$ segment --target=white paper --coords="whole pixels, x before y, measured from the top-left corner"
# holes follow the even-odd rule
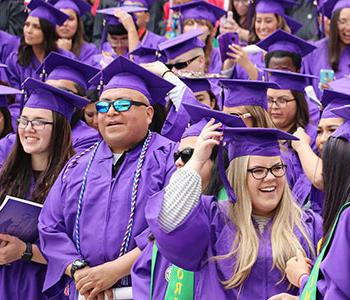
[[[113,300],[132,300],[132,287],[121,287],[123,288],[119,288],[113,289]],[[79,294],[78,300],[85,300],[85,298]],[[108,300],[106,296],[105,299],[106,300]]]

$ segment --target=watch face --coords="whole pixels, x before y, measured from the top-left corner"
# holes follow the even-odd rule
[[[74,265],[78,268],[80,268],[84,266],[85,264],[85,262],[80,260],[76,260],[74,263]]]

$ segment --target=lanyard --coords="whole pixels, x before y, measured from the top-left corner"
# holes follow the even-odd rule
[[[300,295],[300,300],[316,300],[317,298],[317,283],[319,275],[320,267],[320,265],[325,255],[326,251],[330,245],[331,241],[339,220],[341,214],[344,210],[350,206],[350,202],[346,202],[340,209],[338,213],[334,223],[330,234],[327,241],[319,255],[314,265],[310,275],[307,283],[306,284],[301,296]]]
[[[187,271],[172,264],[169,281],[164,299],[165,300],[194,300],[194,272]],[[153,293],[154,279],[155,267],[157,259],[158,253],[158,249],[155,242],[152,249],[151,275],[150,292],[150,300],[153,300]]]

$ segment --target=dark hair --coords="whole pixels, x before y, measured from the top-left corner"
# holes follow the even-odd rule
[[[70,124],[64,116],[53,111],[53,127],[50,146],[50,154],[48,160],[48,164],[45,170],[41,172],[36,181],[34,189],[31,196],[31,201],[39,203],[43,203],[51,187],[66,163],[74,153],[72,145],[71,132]],[[18,132],[17,134],[16,141],[10,154],[1,170],[0,177],[0,185],[1,189],[0,196],[0,202],[2,202],[7,194],[21,198],[27,198],[30,191],[31,180],[33,175],[33,172],[31,162],[31,155],[25,152],[21,143],[20,142]]]
[[[151,106],[154,108],[154,115],[151,123],[149,127],[150,130],[154,132],[160,133],[166,118],[166,109],[163,105],[157,104]]]
[[[297,71],[301,70],[302,58],[299,54],[292,52],[280,50],[276,51],[274,51],[268,52],[265,56],[265,65],[268,69],[270,61],[272,57],[281,58],[286,57],[290,58]]]
[[[255,28],[256,14],[255,14],[252,19],[252,28],[249,37],[249,44],[255,44],[260,41],[260,40],[256,33]],[[280,29],[284,30],[289,33],[291,32],[291,31],[284,17],[281,16],[277,14],[274,14],[277,19],[278,23],[278,24],[277,28]]]
[[[43,33],[43,47],[45,51],[45,58],[51,51],[57,51],[58,49],[56,42],[57,40],[57,36],[55,28],[50,22],[44,19],[39,18],[40,27]],[[27,67],[33,62],[34,53],[31,46],[26,44],[25,41],[24,36],[22,36],[18,50],[18,62],[22,67]]]
[[[205,195],[219,196],[218,195],[223,186],[219,171],[219,164],[218,147],[216,144],[213,149],[210,159],[215,161],[214,162],[211,172],[211,175],[209,183],[205,190],[203,192],[204,196]],[[225,170],[226,170],[229,164],[228,155],[227,156],[227,152],[224,147],[223,150],[223,165]]]
[[[84,42],[84,26],[82,21],[79,15],[75,11],[75,14],[77,18],[77,30],[73,37],[72,42],[72,47],[71,52],[73,52],[78,58],[80,55],[81,48]]]
[[[107,25],[107,33],[111,35],[124,35],[128,34],[127,30],[125,29],[123,25],[119,24],[121,25]]]
[[[294,133],[297,129],[299,127],[306,128],[309,122],[309,108],[304,94],[305,93],[292,90],[290,90],[292,94],[296,101],[296,110],[297,108],[295,122],[293,126],[289,131],[289,133]]]
[[[13,130],[13,129],[11,121],[11,115],[7,107],[2,107],[1,106],[0,111],[3,115],[4,119],[4,128],[2,132],[0,134],[0,140],[8,134],[14,131]]]
[[[219,110],[218,102],[217,98],[213,92],[212,90],[207,90],[207,92],[209,95],[210,101],[215,103],[214,104],[213,110]]]
[[[323,152],[323,166],[324,190],[325,195],[324,199],[323,222],[323,233],[322,246],[324,246],[329,236],[338,212],[342,205],[350,199],[350,177],[348,174],[350,167],[350,143],[341,138],[330,137],[326,143]]]
[[[328,43],[329,54],[328,56],[329,64],[334,71],[337,72],[339,67],[339,63],[341,52],[341,44],[342,44],[339,36],[338,23],[339,18],[341,11],[341,9],[338,10],[337,9],[331,19],[330,26],[330,31]]]
[[[232,11],[233,15],[233,19],[237,22],[238,25],[244,29],[249,30],[249,25],[250,27],[249,20],[249,10],[250,8],[248,6],[248,13],[246,22],[242,23],[241,20],[241,16],[239,15],[234,7],[233,2],[233,0],[232,0],[230,1],[229,2],[228,11]],[[249,5],[253,5],[252,12],[256,11],[255,10],[255,0],[254,3],[250,3]]]

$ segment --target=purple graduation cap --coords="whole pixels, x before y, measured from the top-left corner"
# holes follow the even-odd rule
[[[148,10],[149,10],[155,0],[126,0],[121,4],[124,6],[133,6],[145,8]]]
[[[73,114],[75,108],[83,108],[90,102],[82,97],[61,89],[56,88],[41,81],[31,78],[27,78],[22,85],[26,93],[27,99],[24,104],[24,107],[47,109],[54,111],[61,114],[69,121],[70,121]]]
[[[211,81],[207,78],[196,78],[186,77],[182,77],[181,79],[194,93],[204,91],[208,91],[212,89],[210,82]]]
[[[7,107],[8,105],[8,101],[6,96],[9,95],[18,95],[23,94],[23,91],[10,87],[2,85],[0,85],[0,107]]]
[[[157,50],[159,49],[147,47],[140,45],[140,46],[128,54],[130,54],[134,56],[134,61],[139,64],[142,63],[150,63],[158,60],[164,63],[165,61],[165,55],[162,55],[160,51]]]
[[[329,0],[324,3],[324,9],[323,7],[324,13],[324,15],[330,19],[331,19],[333,15],[337,10],[345,8],[350,8],[350,0]]]
[[[338,116],[342,117],[344,120],[345,118],[345,122],[338,127],[335,132],[333,132],[331,136],[337,138],[342,138],[350,142],[350,105],[345,105],[347,106],[340,107],[333,110],[334,113],[337,114],[341,112],[341,115]]]
[[[340,109],[344,106],[350,105],[350,79],[346,77],[332,82],[330,82],[330,88],[324,90],[322,97],[322,103],[323,109],[321,118],[336,118],[341,117],[345,119],[350,119],[350,115],[348,113],[347,109]]]
[[[49,80],[69,80],[79,85],[86,91],[88,87],[88,81],[100,71],[100,70],[89,65],[83,63],[79,61],[65,56],[55,52],[51,52],[44,60],[42,64],[41,64],[36,71],[44,81]]]
[[[121,88],[126,88],[138,91],[144,95],[149,101],[151,105],[157,104],[165,105],[166,103],[165,98],[167,94],[174,86],[174,85],[133,62],[126,58],[119,56],[115,60],[93,77],[90,81],[90,83],[98,87],[98,89],[105,91],[110,89]]]
[[[132,13],[138,12],[147,11],[147,9],[142,7],[136,6],[121,6],[119,7],[113,7],[102,9],[97,10],[97,13],[105,15],[104,16],[105,24],[103,25],[121,25],[121,24],[118,19],[114,14],[116,9],[120,9],[132,15],[134,22],[136,22],[136,16]]]
[[[267,110],[268,106],[267,101],[267,95],[266,93],[268,88],[279,88],[277,84],[273,82],[258,81],[248,80],[220,79],[219,84],[223,87],[224,106],[229,107],[245,106],[250,105],[255,106],[259,106]]]
[[[255,156],[281,156],[279,140],[299,140],[295,136],[280,130],[273,128],[250,128],[224,128],[224,141],[228,150],[229,162],[238,157],[254,155]],[[235,203],[236,197],[225,173],[220,167],[222,161],[220,159],[219,168],[221,179],[228,194],[231,200]]]
[[[255,8],[255,12],[258,13],[272,13],[277,14],[284,18],[286,21],[291,30],[292,34],[295,34],[302,26],[302,24],[290,17],[285,14],[285,10],[292,7],[297,4],[297,2],[292,0],[261,0],[259,1],[258,1]]]
[[[279,89],[294,90],[300,92],[304,92],[305,88],[305,87],[309,85],[309,80],[312,79],[318,79],[318,77],[313,75],[304,74],[287,71],[283,70],[269,69],[263,69],[266,77],[269,82],[273,82],[277,83],[279,87],[278,87],[274,89]]]
[[[34,17],[38,17],[40,19],[44,19],[51,23],[54,26],[58,25],[62,25],[69,17],[69,16],[65,14],[50,4],[41,0],[31,0],[27,7],[31,9],[30,16]]]
[[[187,3],[174,6],[171,7],[171,9],[181,14],[182,21],[189,19],[193,19],[208,20],[214,25],[222,16],[226,15],[226,11],[217,6],[210,3],[206,1],[201,0],[192,1]]]
[[[244,123],[240,117],[235,116],[231,115],[218,111],[213,110],[209,108],[203,107],[205,106],[194,105],[183,103],[183,105],[188,114],[189,114],[191,123],[195,123],[193,125],[187,128],[182,136],[182,138],[193,136],[199,136],[199,135],[204,127],[210,120],[212,118],[214,118],[216,122],[221,122],[224,126],[235,127],[246,127],[245,123]]]
[[[59,0],[52,3],[54,3],[54,7],[58,9],[71,9],[76,12],[79,16],[82,16],[89,11],[90,11],[91,7],[86,1],[82,0]]]
[[[164,52],[168,60],[174,59],[184,53],[196,48],[204,48],[205,45],[198,37],[203,34],[203,31],[199,29],[195,29],[182,34],[174,38],[167,40],[163,42],[158,45],[158,50]]]
[[[315,46],[300,38],[291,34],[290,34],[283,30],[279,29],[263,40],[255,44],[267,52],[280,51],[286,51],[297,54],[303,57],[315,50],[316,48]]]

